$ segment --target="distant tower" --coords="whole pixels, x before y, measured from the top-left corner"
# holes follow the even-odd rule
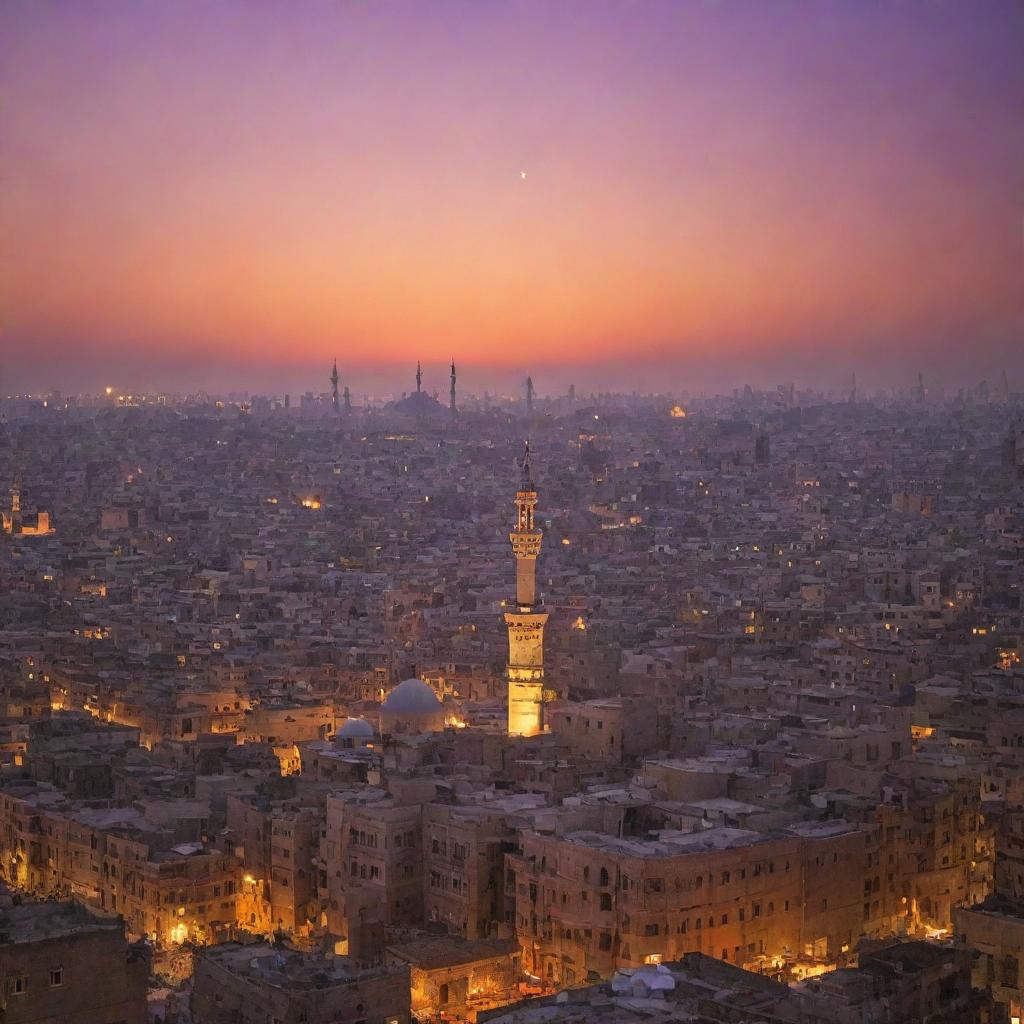
[[[421,365],[419,361],[417,363],[416,381],[417,389],[416,387],[417,393],[421,393],[422,376]]]
[[[343,392],[344,413],[351,414],[351,398],[349,386],[345,385]]]
[[[516,562],[516,583],[515,610],[505,613],[504,618],[508,629],[509,655],[507,670],[508,694],[508,735],[513,736],[534,736],[543,730],[543,632],[548,616],[536,594],[536,561],[541,549],[542,533],[535,526],[534,515],[538,497],[532,480],[530,448],[527,442],[521,466],[523,479],[516,496],[517,520],[515,529],[509,535]]]
[[[284,396],[284,408],[286,411],[290,409],[290,396],[287,392]]]
[[[926,394],[926,390],[923,381],[923,375],[920,371],[918,374],[918,380],[916,390],[916,396],[919,401],[924,401]]]
[[[762,432],[757,438],[755,442],[755,462],[759,465],[767,465],[770,461],[770,437],[766,432]]]
[[[339,392],[338,387],[339,381],[339,377],[336,359],[334,361],[332,372],[329,379],[331,384],[332,407],[335,414],[339,413]]]
[[[532,412],[533,406],[533,399],[535,391],[531,376],[528,376],[526,382],[526,403],[528,412]]]
[[[858,400],[858,392],[856,374],[852,373],[851,387],[849,397],[850,404],[855,404]]]
[[[575,384],[570,384],[568,392],[568,399],[570,404],[574,404],[576,396],[575,393]]]
[[[16,478],[11,490],[10,521],[12,534],[20,534],[22,529],[21,498],[20,493],[20,482]]]
[[[450,378],[450,410],[453,415],[456,411],[456,370],[454,360],[452,360]]]

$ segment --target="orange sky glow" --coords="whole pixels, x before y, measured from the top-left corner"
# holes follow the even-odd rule
[[[0,73],[2,334],[9,376],[27,385],[81,381],[88,384],[117,371],[142,382],[167,365],[246,367],[252,376],[325,364],[336,355],[345,370],[444,360],[507,371],[643,362],[654,379],[686,363],[757,359],[762,367],[829,358],[839,374],[886,353],[957,369],[956,349],[967,345],[976,360],[1018,365],[1024,341],[1022,142],[1024,16],[1016,5],[713,4],[537,3],[143,5],[113,2],[76,5],[8,4],[0,18]]]

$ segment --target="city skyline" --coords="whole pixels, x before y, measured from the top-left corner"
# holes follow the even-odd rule
[[[15,389],[91,389],[119,376],[129,388],[238,386],[257,392],[282,379],[295,391],[337,355],[341,372],[378,390],[412,361],[465,366],[467,390],[511,389],[529,372],[560,387],[649,389],[667,380],[709,388],[792,379],[837,386],[854,370],[865,382],[926,372],[944,385],[1021,369],[1023,294],[1020,180],[1024,149],[1016,124],[1024,93],[1024,14],[1015,5],[853,5],[513,4],[452,4],[326,5],[295,11],[273,4],[8,6],[0,17],[4,203],[0,209],[4,378]]]

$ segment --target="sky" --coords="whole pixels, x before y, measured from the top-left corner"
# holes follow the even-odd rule
[[[470,390],[514,388],[531,372],[541,393],[567,387],[655,390],[791,380],[844,387],[852,371],[864,382],[900,384],[918,373],[950,385],[1006,370],[1024,390],[1024,7],[1022,0],[616,0],[205,0],[3,0],[0,4],[0,388],[187,387],[324,390],[332,358],[354,392],[410,389],[416,358],[424,361],[427,386],[444,390],[450,357]]]

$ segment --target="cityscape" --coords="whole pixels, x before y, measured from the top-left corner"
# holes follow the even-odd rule
[[[320,4],[7,0],[0,8],[0,858],[0,1024],[1020,1024],[1024,1013],[1024,269],[1021,221],[1024,7],[992,0],[975,4],[518,0]]]

